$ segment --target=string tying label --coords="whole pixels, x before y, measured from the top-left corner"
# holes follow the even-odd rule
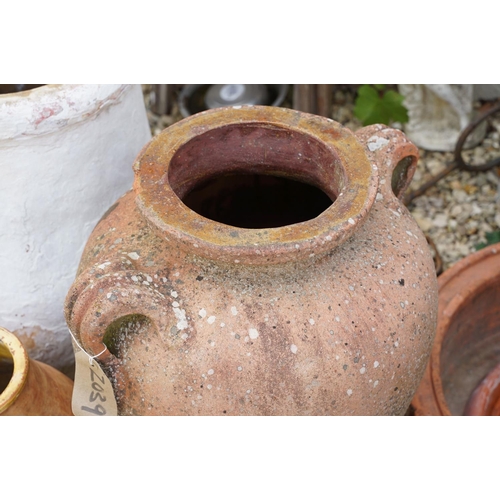
[[[99,363],[93,361],[106,351],[107,347],[97,355],[92,356],[85,351],[78,342],[70,329],[69,331],[75,345],[75,378],[72,399],[72,410],[75,416],[117,416],[117,405],[112,384],[99,365]]]

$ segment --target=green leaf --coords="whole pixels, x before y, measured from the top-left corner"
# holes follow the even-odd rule
[[[478,244],[475,247],[476,250],[479,250],[493,244],[500,243],[500,229],[499,231],[495,231],[490,233],[486,233],[486,238],[487,242]]]
[[[402,95],[392,90],[389,90],[384,94],[383,99],[384,104],[390,114],[392,122],[393,121],[404,123],[408,122],[408,114],[407,110],[403,104],[404,98]]]
[[[358,94],[355,101],[354,113],[357,118],[363,123],[369,117],[373,110],[379,98],[377,93],[375,89],[368,85],[362,85],[358,90]]]
[[[380,91],[384,90],[386,85],[384,84],[375,84],[373,85],[376,90]]]
[[[354,114],[364,125],[368,125],[378,123],[389,124],[395,121],[403,123],[408,122],[408,114],[406,109],[402,103],[405,98],[393,90],[386,91],[382,96],[378,90],[385,88],[385,85],[376,84],[378,85],[362,85],[358,90],[358,94],[355,101]]]
[[[355,116],[365,125],[371,124],[377,122],[377,118],[380,113],[380,98],[378,92],[371,85],[362,85],[359,89],[355,103],[354,112]]]

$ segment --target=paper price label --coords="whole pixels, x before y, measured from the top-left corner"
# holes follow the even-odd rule
[[[89,361],[89,356],[83,351],[78,349],[75,355],[75,378],[72,399],[72,410],[75,416],[117,416],[117,405],[112,385],[95,359],[91,365]]]

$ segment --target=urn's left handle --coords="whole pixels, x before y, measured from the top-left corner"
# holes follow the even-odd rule
[[[118,360],[105,343],[105,336],[108,328],[122,318],[134,315],[144,316],[150,320],[161,337],[167,328],[167,303],[164,295],[156,290],[143,286],[139,291],[137,285],[126,284],[125,277],[114,275],[102,278],[96,283],[83,287],[78,285],[78,280],[72,287],[66,300],[66,317],[68,325],[73,334],[87,354],[98,357],[98,361],[107,366],[112,365]],[[138,277],[141,273],[135,273]],[[147,282],[145,276],[143,281]]]

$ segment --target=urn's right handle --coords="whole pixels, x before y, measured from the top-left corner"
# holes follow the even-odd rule
[[[393,194],[400,200],[402,200],[405,192],[411,182],[416,169],[419,156],[419,150],[401,131],[378,124],[368,126],[358,130],[355,134],[358,140],[365,146],[367,155],[369,159],[379,170],[379,185],[380,191],[384,194]]]

